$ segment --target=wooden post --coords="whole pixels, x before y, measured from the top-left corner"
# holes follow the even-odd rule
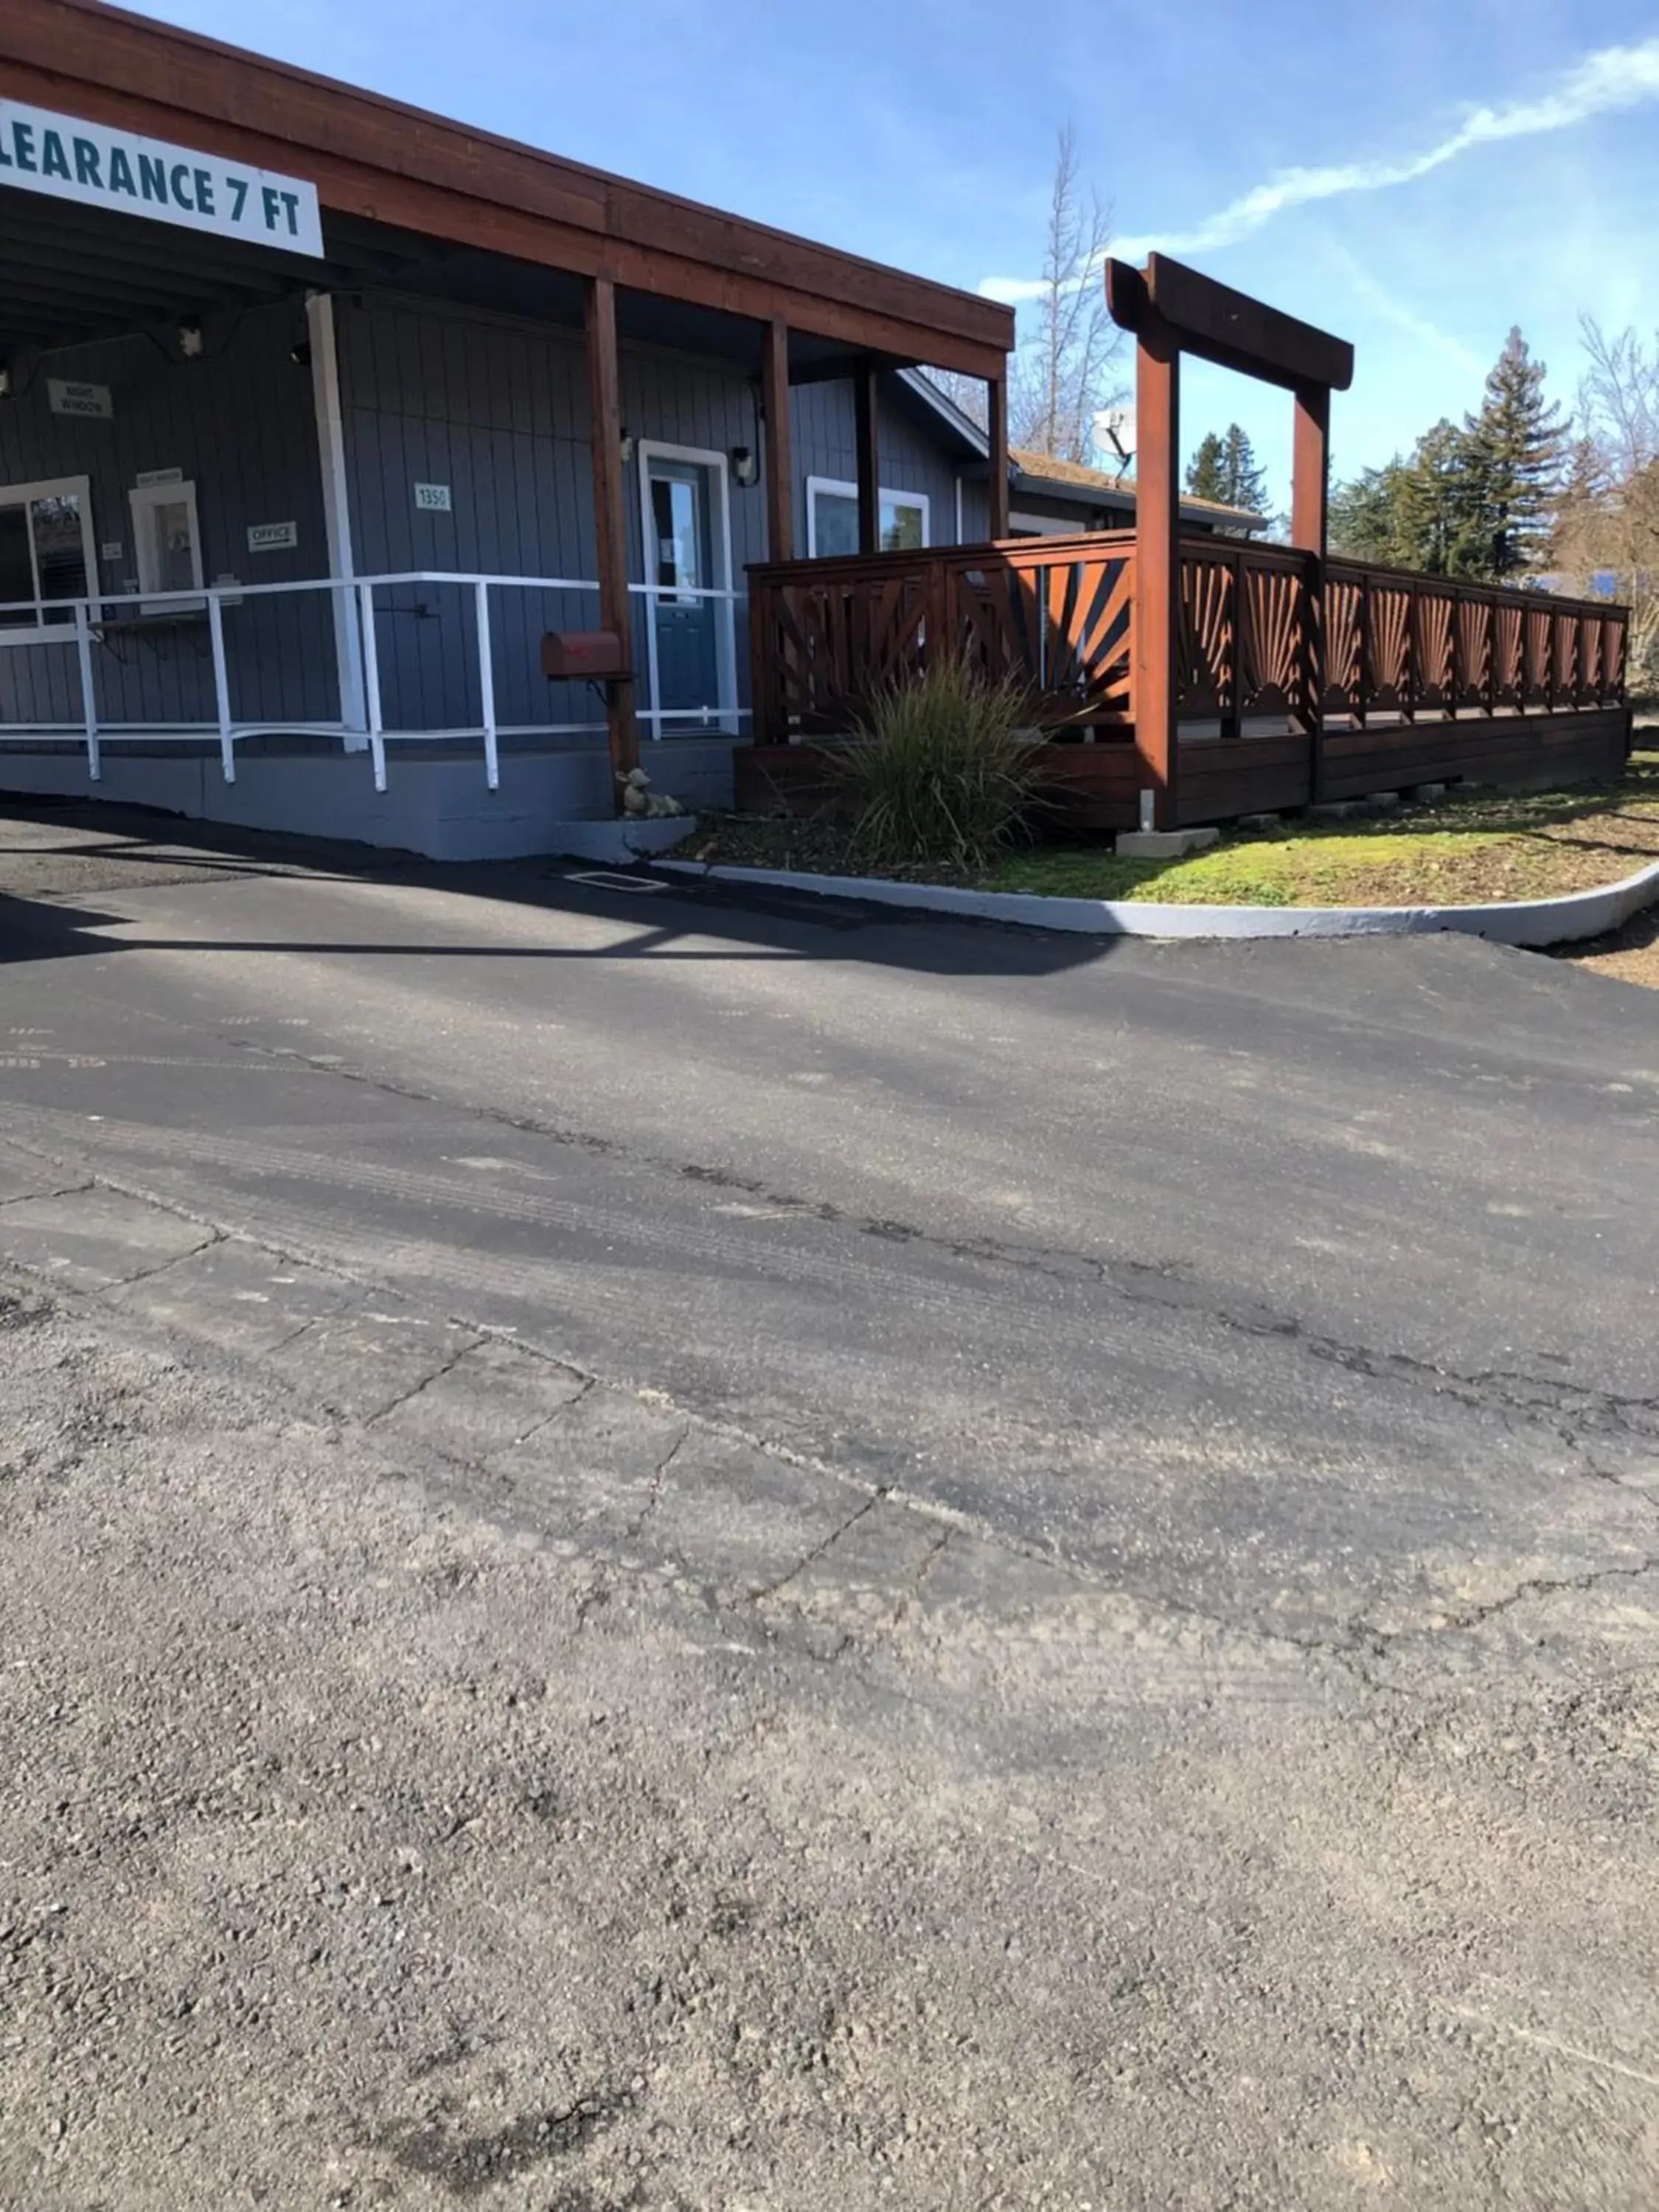
[[[1302,386],[1296,391],[1292,465],[1291,544],[1322,560],[1326,557],[1328,531],[1329,391],[1323,386]]]
[[[1009,534],[1009,469],[1007,385],[1006,378],[989,380],[987,385],[988,446],[988,538],[994,542],[1006,538]]]
[[[879,482],[879,445],[875,368],[867,364],[860,367],[854,374],[855,433],[859,552],[864,556],[879,551],[880,522]]]
[[[631,672],[633,642],[621,444],[622,433],[614,281],[604,276],[586,279],[584,322],[590,397],[590,441],[595,520],[600,626],[619,635],[626,661]],[[607,685],[607,729],[616,811],[622,811],[622,779],[640,763],[632,673]]]
[[[1178,826],[1177,751],[1179,605],[1179,350],[1160,318],[1149,314],[1138,333],[1136,370],[1136,539],[1133,712],[1141,788],[1152,790],[1153,827],[1170,830]]]
[[[1323,798],[1323,699],[1325,672],[1325,568],[1328,533],[1329,388],[1321,386],[1296,387],[1292,465],[1291,542],[1309,557],[1304,568],[1305,612],[1304,650],[1305,726],[1310,743],[1310,793],[1313,804]]]
[[[777,317],[763,331],[762,349],[762,397],[764,431],[763,468],[766,485],[767,559],[773,563],[793,559],[794,494],[791,428],[787,325]]]

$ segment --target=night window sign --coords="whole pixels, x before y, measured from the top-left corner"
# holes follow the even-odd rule
[[[15,188],[319,258],[324,253],[316,186],[306,181],[19,102],[0,99],[0,189]]]

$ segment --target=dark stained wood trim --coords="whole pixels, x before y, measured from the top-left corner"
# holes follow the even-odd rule
[[[781,319],[774,319],[763,332],[761,378],[764,447],[763,462],[765,486],[768,560],[775,562],[793,558],[794,500],[787,325]]]
[[[1352,380],[1354,355],[1350,343],[1279,311],[1163,255],[1153,253],[1143,272],[1115,259],[1106,264],[1108,303],[1114,319],[1124,328],[1138,331],[1144,316],[1155,313],[1175,334],[1182,349],[1243,374],[1294,388],[1306,384],[1346,391]]]
[[[1144,318],[1137,336],[1136,558],[1132,708],[1143,783],[1154,792],[1154,826],[1162,830],[1177,827],[1179,814],[1177,738],[1181,575],[1179,530],[1179,349],[1174,337],[1154,311]]]
[[[796,328],[863,349],[983,375],[1001,373],[1013,337],[1012,312],[994,303],[746,222],[93,0],[5,0],[0,9],[0,88],[15,97],[310,177],[326,207],[542,264],[766,321],[781,311]]]
[[[1006,375],[988,380],[988,534],[993,542],[1007,538],[1009,532],[1008,388]]]
[[[601,627],[621,639],[624,655],[631,665],[633,626],[629,590],[627,531],[625,518],[615,288],[610,278],[591,277],[585,289],[584,322],[590,398],[590,438]],[[606,685],[608,742],[613,772],[613,805],[621,811],[621,779],[640,763],[632,675]]]
[[[880,482],[878,409],[876,368],[868,364],[861,366],[854,375],[855,449],[859,548],[861,555],[872,555],[880,550]]]
[[[1324,574],[1328,529],[1330,391],[1326,386],[1297,386],[1294,398],[1291,543],[1310,556],[1303,643],[1304,665],[1303,720],[1310,740],[1310,792],[1312,803],[1320,804],[1325,796],[1322,732],[1325,684],[1325,612],[1327,603]]]
[[[1327,552],[1328,493],[1328,451],[1330,400],[1328,387],[1302,387],[1296,392],[1292,458],[1291,544],[1323,559]]]

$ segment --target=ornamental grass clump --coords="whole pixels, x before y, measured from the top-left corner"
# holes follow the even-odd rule
[[[840,757],[857,803],[856,842],[870,861],[885,867],[923,866],[980,875],[1012,844],[1029,838],[1041,797],[1042,748],[1024,728],[1030,713],[1022,687],[1010,679],[993,684],[962,658],[938,659],[920,674],[891,683],[872,695],[859,721],[855,740]]]

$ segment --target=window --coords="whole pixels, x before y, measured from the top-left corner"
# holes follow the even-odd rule
[[[30,631],[72,620],[71,609],[51,605],[89,596],[97,589],[88,479],[83,477],[0,488],[0,631]]]
[[[136,488],[130,495],[140,592],[173,593],[201,587],[204,575],[194,483],[173,482]],[[145,613],[175,614],[190,611],[190,602],[174,599],[144,607]]]
[[[846,483],[811,477],[808,480],[808,554],[815,558],[857,554],[859,549],[856,485]],[[929,503],[926,495],[882,488],[879,495],[878,550],[906,551],[921,550],[929,543]]]

